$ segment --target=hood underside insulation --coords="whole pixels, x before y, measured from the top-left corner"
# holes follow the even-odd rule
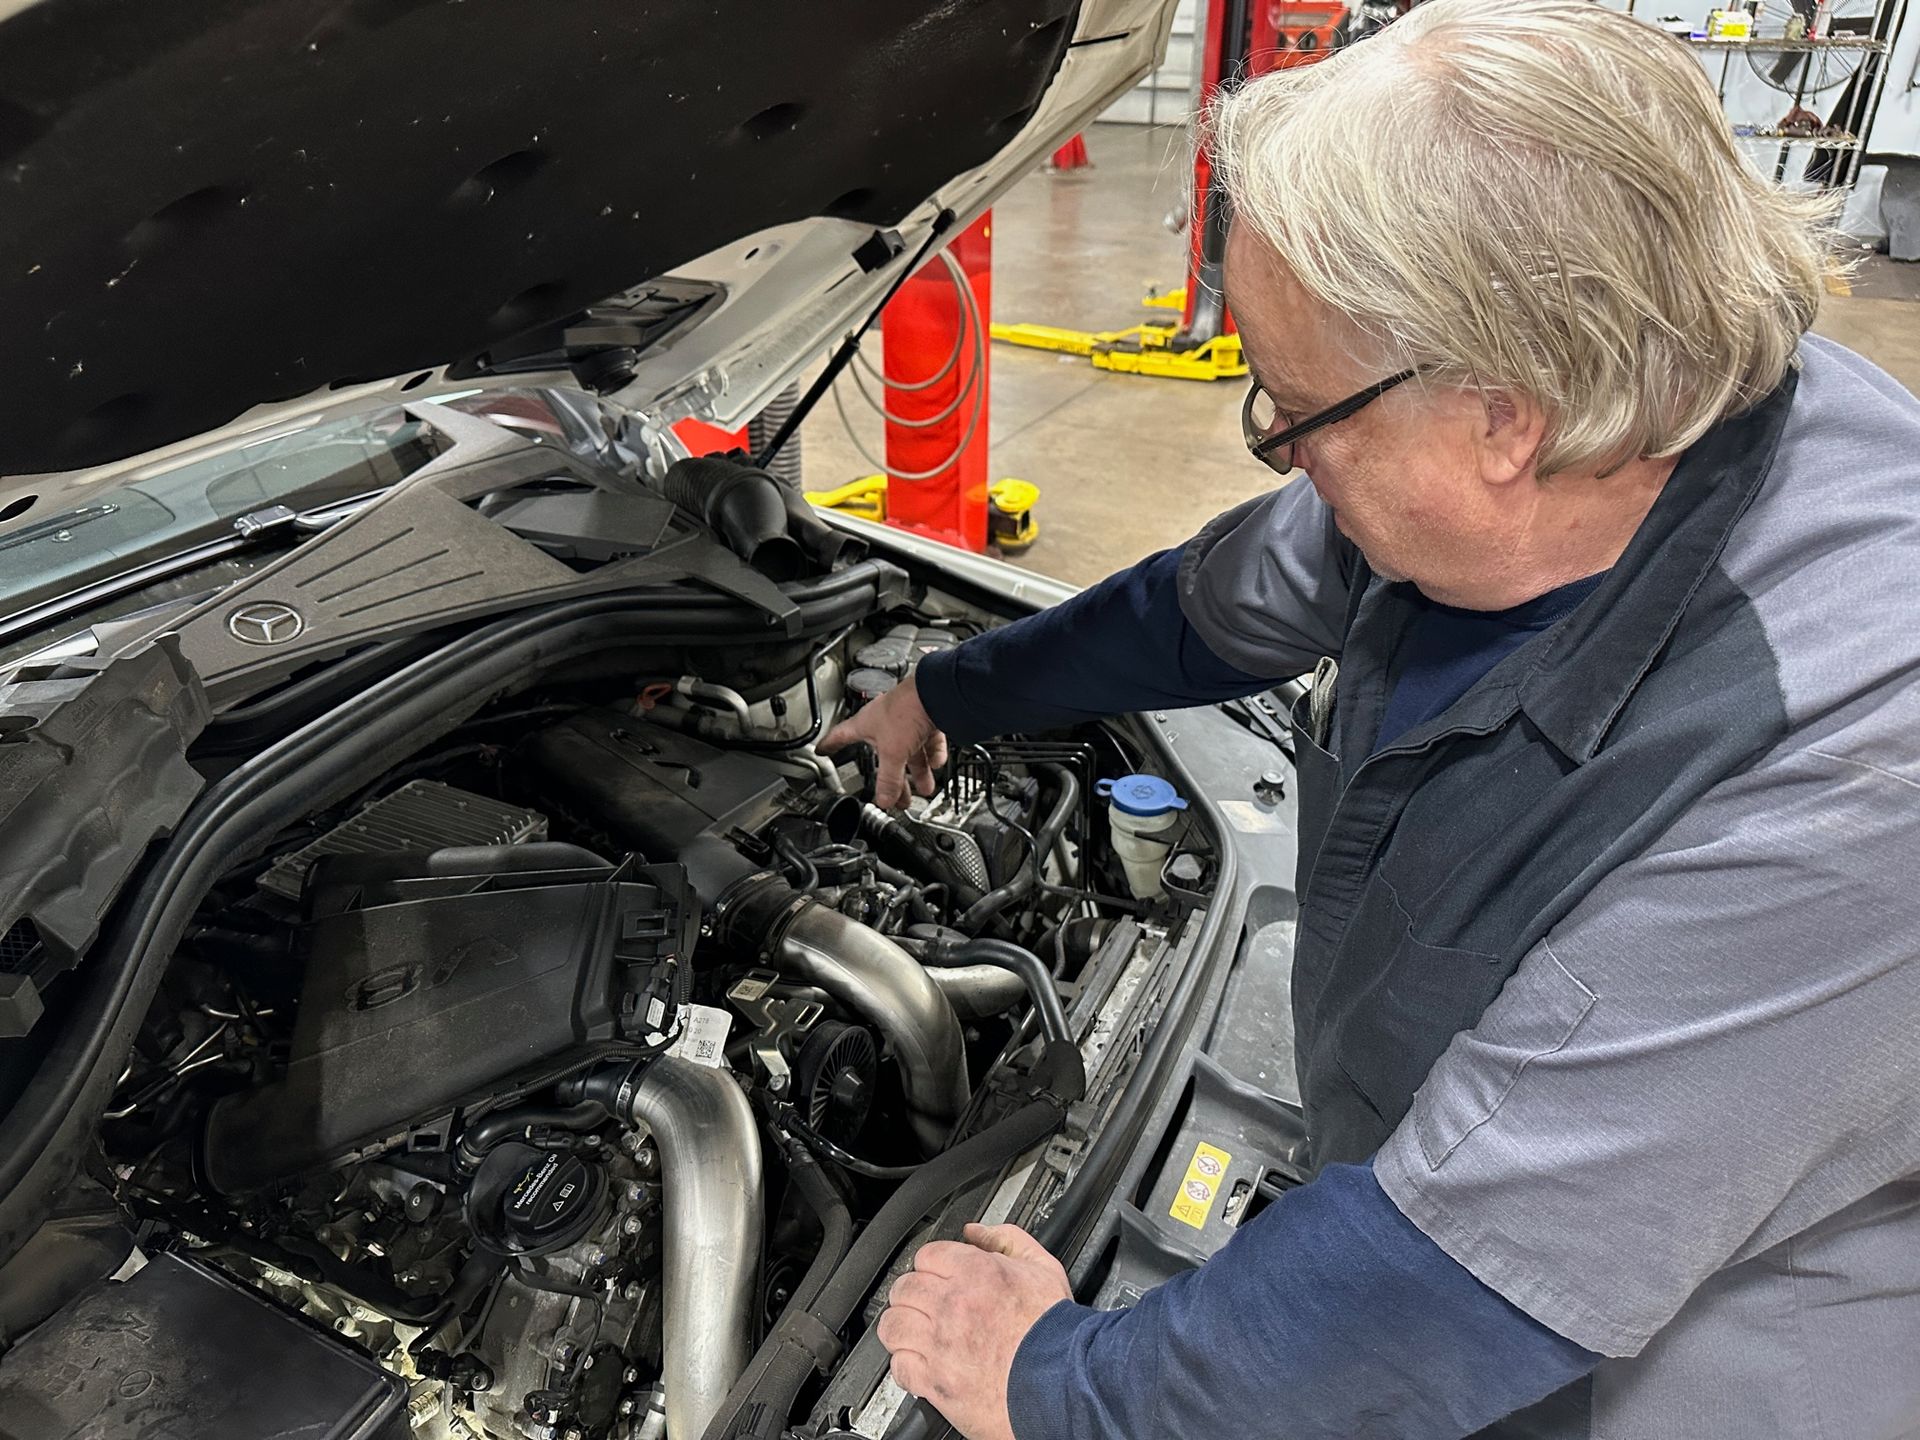
[[[207,0],[184,6],[142,0],[25,0],[0,10],[0,474],[63,470],[115,460],[222,424],[252,405],[461,360],[770,225],[821,215],[887,225],[1007,144],[1037,107],[1070,42],[1075,0],[954,0],[926,5],[820,0],[790,6],[732,0]]]

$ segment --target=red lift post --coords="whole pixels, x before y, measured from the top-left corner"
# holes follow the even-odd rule
[[[963,270],[981,321],[978,335],[945,264],[936,257],[909,279],[886,308],[882,320],[888,411],[904,423],[886,423],[888,524],[977,552],[985,551],[988,534],[988,444],[990,381],[985,326],[991,314],[991,212],[964,229],[946,248]],[[959,350],[950,372],[925,389],[893,388],[919,384],[942,369]]]
[[[1203,111],[1223,88],[1240,83],[1243,78],[1320,61],[1341,43],[1350,8],[1339,0],[1216,0],[1207,7],[1200,100]],[[1175,347],[1196,345],[1235,329],[1225,305],[1222,286],[1228,219],[1225,207],[1215,203],[1209,157],[1203,148],[1196,149],[1193,209],[1189,221],[1190,251],[1182,334]]]

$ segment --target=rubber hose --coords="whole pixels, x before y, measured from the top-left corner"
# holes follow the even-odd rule
[[[429,1349],[449,1324],[460,1318],[504,1271],[509,1257],[476,1249],[458,1274],[435,1313],[424,1323],[421,1333],[408,1345],[408,1353],[417,1358]]]
[[[1077,778],[1065,766],[1049,765],[1039,767],[1051,773],[1059,786],[1059,795],[1053,808],[1034,835],[1033,853],[1010,880],[967,908],[956,924],[962,930],[977,931],[992,921],[1009,905],[1034,890],[1047,855],[1051,853],[1079,801],[1080,789]]]
[[[533,1105],[508,1108],[488,1113],[462,1133],[456,1151],[459,1166],[464,1173],[471,1174],[478,1169],[488,1153],[509,1141],[525,1137],[535,1126],[574,1131],[585,1131],[605,1123],[609,1117],[605,1106],[594,1100],[588,1100],[566,1107]]]
[[[835,1268],[843,1261],[853,1241],[854,1224],[848,1202],[812,1154],[802,1145],[789,1142],[782,1145],[788,1162],[789,1178],[798,1194],[822,1225],[822,1238],[814,1256],[794,1290],[775,1327],[811,1305]]]
[[[1073,1038],[1053,975],[1046,965],[1031,951],[1007,941],[990,938],[978,938],[956,945],[935,944],[928,949],[924,958],[927,964],[943,967],[985,963],[1015,973],[1021,978],[1034,1004],[1043,1035],[1049,1040],[1072,1043]]]

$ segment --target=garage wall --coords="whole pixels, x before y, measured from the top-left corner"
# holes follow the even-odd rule
[[[1179,0],[1165,63],[1141,84],[1121,97],[1100,117],[1107,122],[1181,124],[1191,109],[1198,62],[1196,32],[1201,22],[1203,0]],[[1877,120],[1868,138],[1868,149],[1920,156],[1920,86],[1915,64],[1920,63],[1920,0],[1909,0],[1909,12],[1897,35]],[[1728,61],[1727,112],[1735,120],[1769,125],[1783,116],[1792,100],[1751,73],[1744,55],[1702,51],[1699,58],[1710,77],[1718,81],[1723,60]],[[1671,13],[1694,14],[1707,0],[1636,0],[1634,11],[1643,16]],[[1840,94],[1837,88],[1813,99],[1811,108],[1824,115]],[[1756,142],[1755,157],[1770,166],[1778,148]],[[1789,177],[1797,176],[1807,157],[1805,147],[1798,148],[1790,162]],[[1626,8],[1625,0],[1604,0],[1616,8]]]
[[[1101,116],[1102,121],[1135,124],[1183,124],[1191,112],[1198,69],[1197,38],[1202,12],[1202,0],[1178,0],[1164,63],[1138,86],[1121,97]]]

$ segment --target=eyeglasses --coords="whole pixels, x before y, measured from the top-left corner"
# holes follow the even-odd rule
[[[1375,383],[1299,422],[1278,428],[1283,419],[1272,397],[1255,380],[1241,409],[1243,436],[1251,453],[1277,472],[1286,473],[1294,468],[1294,451],[1296,442],[1313,432],[1350,417],[1390,390],[1410,379],[1417,373],[1417,369],[1408,369]]]

